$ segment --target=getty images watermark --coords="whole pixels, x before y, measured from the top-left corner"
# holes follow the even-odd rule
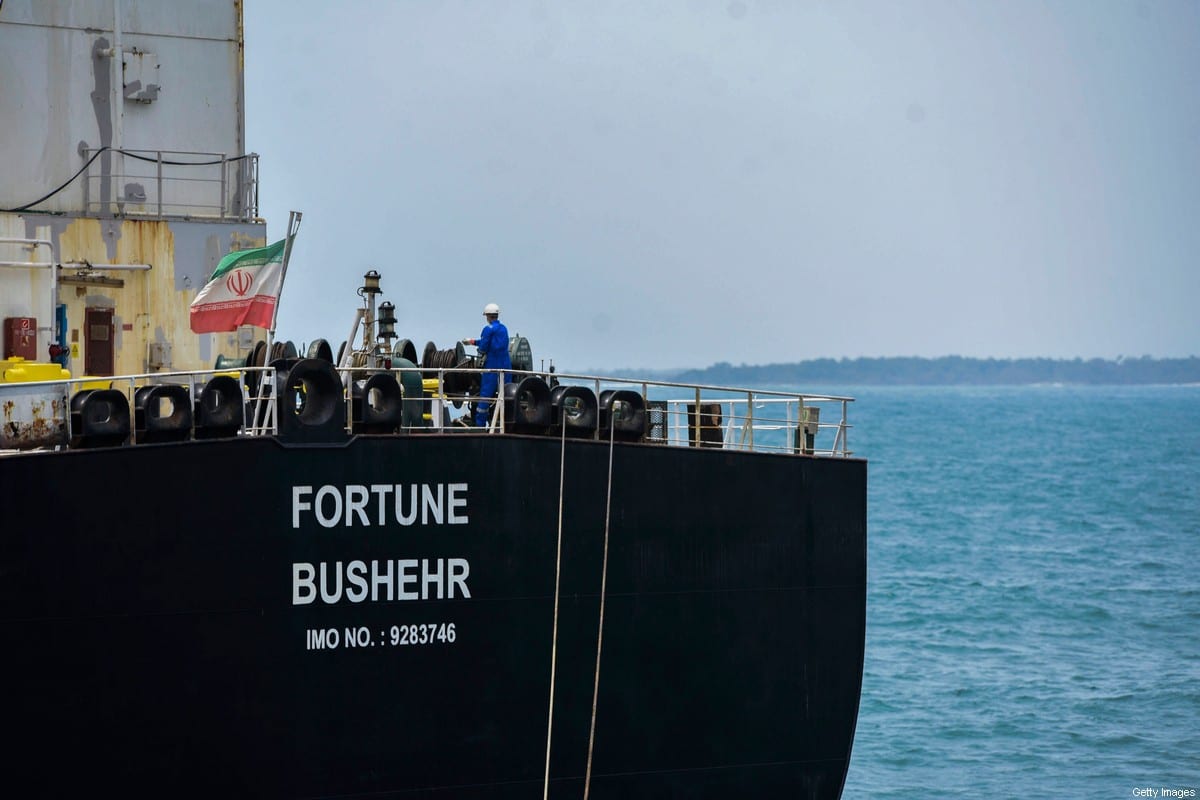
[[[1197,789],[1188,787],[1134,787],[1131,791],[1131,796],[1139,798],[1155,798],[1159,799],[1168,798],[1197,798]]]

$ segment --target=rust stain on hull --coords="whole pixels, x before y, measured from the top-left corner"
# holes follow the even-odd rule
[[[63,401],[40,399],[32,402],[28,407],[29,412],[28,416],[19,413],[15,400],[6,400],[2,407],[3,419],[0,423],[0,448],[9,449],[26,449],[40,447],[48,447],[66,443],[65,405]]]

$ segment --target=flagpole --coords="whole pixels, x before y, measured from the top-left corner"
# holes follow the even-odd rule
[[[282,291],[294,238],[298,230],[302,215],[300,211],[290,211],[289,216],[288,228],[285,240],[281,269],[279,289],[272,312],[271,325],[267,332],[266,349],[264,355],[264,367],[269,367],[271,363],[271,356],[276,328],[279,307],[281,303]],[[261,404],[266,388],[266,381],[260,378],[259,383],[259,395]],[[256,405],[255,416],[256,425],[258,418],[258,410]],[[274,424],[278,424],[277,415],[278,411],[276,407],[276,419]],[[274,395],[274,387],[270,387],[269,391]]]
[[[279,307],[281,303],[282,292],[289,262],[294,238],[297,233],[302,217],[302,212],[291,211],[289,215],[288,230],[286,236],[281,269],[279,290],[273,310],[271,325],[268,331],[267,349],[268,359],[275,332]]]

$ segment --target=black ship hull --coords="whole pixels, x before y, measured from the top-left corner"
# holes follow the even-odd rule
[[[862,679],[866,586],[866,465],[863,461],[584,441],[539,437],[432,434],[355,438],[341,445],[289,445],[261,437],[0,458],[0,479],[10,500],[0,536],[0,666],[8,692],[5,782],[22,794],[70,795],[105,788],[162,795],[541,798],[549,748],[549,797],[616,798],[838,798],[847,771]]]

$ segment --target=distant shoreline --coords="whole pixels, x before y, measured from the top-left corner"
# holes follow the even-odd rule
[[[1102,385],[1200,384],[1200,357],[1156,359],[1148,356],[1116,359],[1052,359],[1046,358],[986,359],[946,356],[937,358],[897,357],[822,359],[762,365],[734,365],[724,362],[701,369],[653,371],[657,378],[682,382],[720,385],[824,383],[847,385],[1033,385],[1037,384]]]

